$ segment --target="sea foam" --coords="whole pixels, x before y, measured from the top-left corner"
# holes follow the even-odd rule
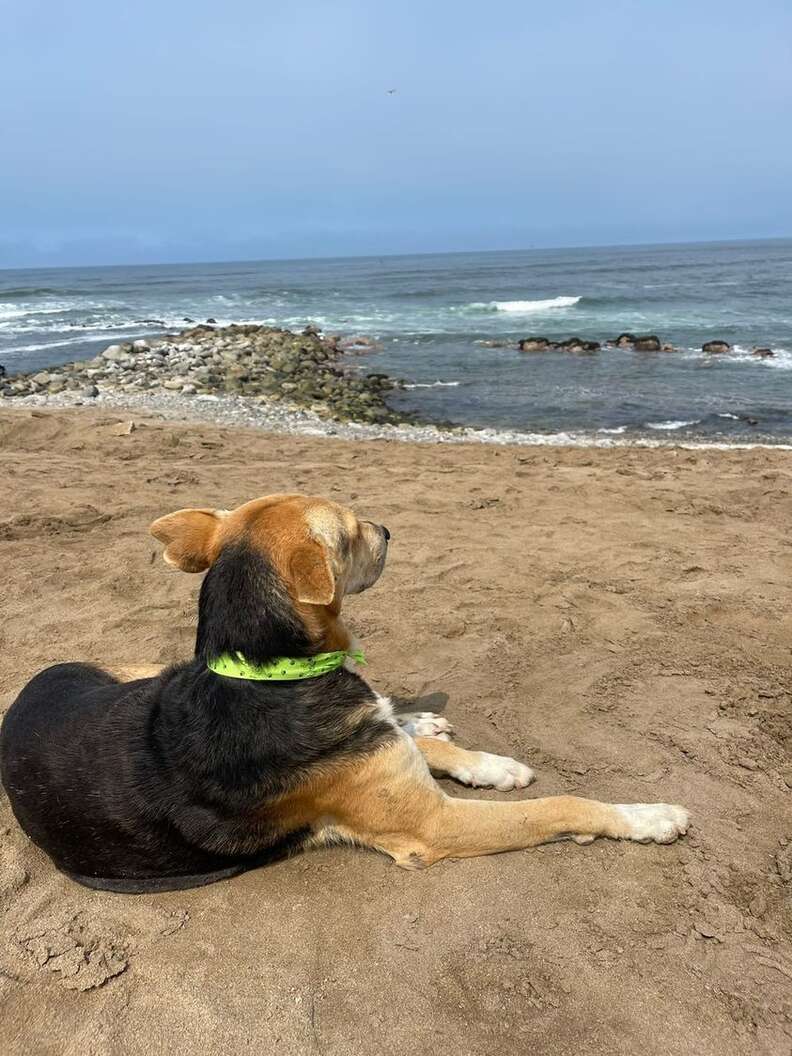
[[[701,420],[671,420],[662,422],[650,422],[646,423],[646,427],[655,430],[675,430],[699,424]]]
[[[465,310],[476,311],[501,312],[516,314],[528,314],[550,310],[567,308],[576,306],[582,298],[578,296],[559,296],[554,298],[531,300],[498,301],[482,302],[474,302],[465,306]]]
[[[461,384],[460,381],[445,381],[437,380],[437,381],[426,383],[427,382],[422,383],[418,382],[414,383],[407,383],[402,386],[406,389],[445,387],[457,387]]]

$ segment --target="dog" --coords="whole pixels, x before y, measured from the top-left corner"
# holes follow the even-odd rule
[[[125,677],[82,663],[56,664],[33,677],[8,711],[0,735],[1,776],[19,825],[63,873],[87,887],[124,892],[152,892],[198,886],[238,874],[306,848],[349,843],[383,852],[402,868],[418,869],[442,860],[514,850],[565,839],[584,845],[599,837],[669,843],[688,830],[688,814],[682,807],[664,804],[608,804],[567,795],[507,802],[452,798],[436,783],[433,774],[505,791],[527,787],[534,772],[512,759],[453,745],[446,719],[427,713],[396,717],[389,701],[372,690],[358,672],[359,652],[340,615],[344,597],[373,587],[384,569],[390,536],[388,530],[322,498],[279,493],[251,501],[234,510],[182,509],[156,520],[149,530],[164,546],[164,561],[186,572],[205,574],[200,590],[195,658],[144,677]]]

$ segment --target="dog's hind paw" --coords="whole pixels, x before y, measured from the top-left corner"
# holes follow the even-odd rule
[[[452,738],[453,726],[442,716],[429,712],[417,712],[397,715],[395,717],[398,724],[406,733],[413,737],[431,737],[448,741]]]

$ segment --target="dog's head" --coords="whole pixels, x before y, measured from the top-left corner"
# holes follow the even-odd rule
[[[376,582],[384,567],[390,534],[384,526],[357,517],[352,511],[324,498],[277,493],[251,501],[231,511],[206,509],[183,509],[158,519],[151,526],[150,531],[165,547],[164,558],[167,563],[188,572],[203,572],[213,564],[226,546],[243,544],[259,551],[276,569],[295,601],[302,604],[339,607],[344,595],[365,590]]]

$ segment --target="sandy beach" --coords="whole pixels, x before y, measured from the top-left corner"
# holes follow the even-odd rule
[[[4,501],[0,517],[4,601],[0,640],[0,711],[34,672],[53,662],[79,659],[112,665],[173,662],[192,653],[199,578],[167,569],[147,529],[151,520],[180,506],[234,506],[261,493],[294,490],[327,495],[387,524],[393,535],[390,563],[376,588],[347,602],[346,616],[366,649],[370,683],[410,707],[440,711],[455,725],[459,744],[515,756],[537,769],[538,781],[520,796],[572,793],[618,802],[661,800],[686,804],[694,816],[690,836],[669,847],[598,841],[586,848],[563,844],[403,872],[378,855],[342,848],[305,855],[205,889],[149,897],[87,892],[60,875],[18,829],[4,796],[0,802],[0,1019],[4,1056],[217,1056],[245,1052],[343,1056],[507,1053],[783,1056],[792,1052],[792,674],[792,618],[790,614],[792,463],[788,451],[445,445],[340,439],[162,420],[115,408],[19,408],[0,411]],[[444,783],[451,795],[501,796]]]

